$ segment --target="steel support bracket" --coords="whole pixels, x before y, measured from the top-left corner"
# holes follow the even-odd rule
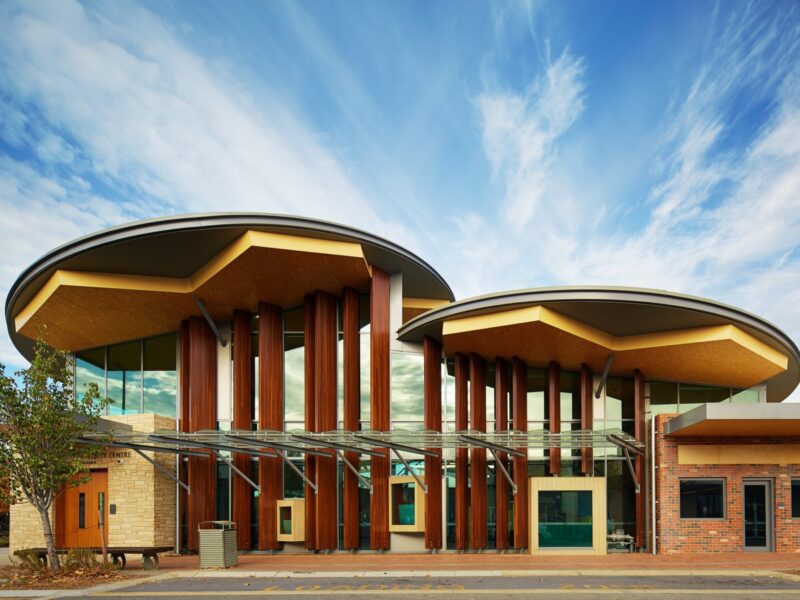
[[[370,494],[374,493],[373,492],[373,486],[370,481],[366,480],[358,471],[355,467],[345,456],[342,450],[338,449],[334,449],[336,453],[339,457],[349,469],[358,479],[363,486],[369,490]]]
[[[612,352],[608,357],[603,372],[602,371],[601,379],[595,392],[595,399],[599,399],[606,384],[606,382],[609,372],[610,368],[615,356]]]
[[[635,485],[635,493],[638,494],[640,493],[640,485],[636,476],[635,469],[631,458],[628,450],[626,447],[622,447],[629,468],[632,479]]]
[[[221,334],[216,324],[202,301],[198,296],[193,294],[193,298],[207,322],[218,341],[223,348],[227,345],[227,341]]]
[[[278,454],[288,466],[293,469],[298,476],[308,485],[312,488],[315,494],[319,493],[318,492],[318,486],[307,477],[304,472],[299,469],[287,456],[285,451],[281,450],[275,450]]]
[[[172,480],[186,490],[187,494],[191,493],[189,486],[180,480],[181,479],[161,465],[160,465],[153,459],[144,454],[144,452],[138,448],[134,447],[131,449],[144,459],[153,465],[155,469]]]
[[[404,465],[408,471],[414,478],[418,484],[425,494],[429,493],[428,492],[428,486],[424,482],[417,472],[413,469],[407,461],[400,453],[397,449],[393,448],[391,449],[395,455]]]
[[[502,462],[497,455],[494,449],[488,448],[489,451],[495,459],[495,465],[499,468],[511,487],[514,495],[517,495],[518,487]]]
[[[215,449],[212,449],[212,452],[214,452],[218,458],[227,464],[231,469],[233,471],[246,481],[253,488],[260,493],[261,491],[261,487],[250,479],[248,476],[237,467],[236,467],[230,459],[222,455],[221,452]]]

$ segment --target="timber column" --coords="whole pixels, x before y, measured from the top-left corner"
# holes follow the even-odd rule
[[[284,414],[283,405],[283,313],[280,307],[262,302],[259,306],[259,429],[282,431]],[[283,497],[283,466],[281,458],[261,456],[259,460],[259,482],[261,489],[258,506],[259,514],[259,550],[279,550],[283,546],[277,539],[277,525],[276,521],[277,501]]]
[[[188,432],[216,429],[217,339],[204,319],[197,317],[191,317],[188,321],[188,364],[181,364],[182,370],[188,366],[188,393],[185,397],[188,401]],[[209,450],[206,458],[196,457],[188,457],[188,477],[191,493],[187,495],[188,548],[195,552],[199,547],[198,524],[203,521],[214,520],[216,511],[216,456]]]
[[[513,478],[518,491],[514,497],[513,513],[514,533],[514,546],[518,548],[528,548],[528,464],[527,449],[523,449],[525,457],[514,456],[513,461],[514,473]],[[515,356],[512,362],[512,397],[513,427],[515,431],[527,432],[528,428],[527,419],[527,364]]]
[[[370,353],[371,357],[370,370],[371,379],[370,384],[371,393],[370,398],[372,429],[379,431],[389,431],[390,425],[390,276],[378,268],[373,268],[371,285],[370,324]],[[387,449],[375,449],[381,456],[373,456],[371,460],[371,480],[373,487],[370,510],[370,534],[371,548],[377,550],[388,550],[390,545],[389,527],[388,494],[389,459]]]
[[[442,355],[441,345],[435,340],[425,335],[423,344],[424,358],[424,411],[425,429],[441,432],[442,428],[441,385]],[[425,482],[429,490],[425,496],[425,545],[427,549],[437,550],[442,548],[442,468],[441,449],[427,449],[436,452],[437,457],[425,456]]]
[[[251,316],[247,311],[237,310],[233,314],[232,329],[233,373],[233,429],[251,431],[253,414],[252,406],[252,370],[253,362],[251,338]],[[251,546],[252,498],[253,489],[248,482],[231,469],[232,498],[231,519],[242,526],[238,527],[237,540],[239,550],[250,550]],[[233,453],[232,460],[234,465],[249,476],[252,472],[253,461],[249,454]]]
[[[476,549],[486,548],[488,538],[487,523],[487,468],[486,449],[473,447],[471,451],[472,457],[470,468],[471,472],[471,486],[470,484],[472,521],[471,532],[471,548]],[[470,357],[470,409],[471,429],[486,433],[486,364],[483,358],[473,353]]]

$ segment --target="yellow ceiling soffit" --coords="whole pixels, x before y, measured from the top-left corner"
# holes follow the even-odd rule
[[[772,363],[784,370],[788,369],[788,356],[735,326],[730,324],[628,336],[615,336],[543,306],[533,306],[451,320],[443,323],[443,336],[538,322],[546,324],[603,347],[610,352],[619,352],[714,341],[731,340]]]
[[[191,293],[208,281],[250,248],[266,248],[290,251],[330,255],[362,259],[371,275],[371,267],[365,258],[360,243],[346,242],[256,231],[247,231],[189,277],[183,278],[154,277],[148,276],[61,270],[57,270],[19,313],[15,318],[15,328],[19,332],[60,286],[99,288],[99,289],[121,289],[182,294]]]
[[[403,299],[402,307],[406,309],[416,309],[431,310],[449,304],[448,300],[435,299],[415,298],[408,297]]]

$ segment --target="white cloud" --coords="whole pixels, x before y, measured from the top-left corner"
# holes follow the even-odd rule
[[[486,153],[492,165],[495,177],[499,179],[505,190],[503,213],[507,224],[518,232],[530,223],[543,199],[554,190],[549,188],[551,170],[557,157],[557,142],[584,111],[583,62],[566,52],[553,62],[548,62],[542,75],[533,79],[527,89],[522,94],[503,92],[486,93],[477,98],[483,122],[483,139]]]
[[[9,145],[30,151],[32,159],[4,157],[0,163],[0,204],[4,225],[0,289],[5,294],[20,271],[48,249],[78,236],[122,221],[178,212],[247,210],[311,215],[358,226],[409,244],[415,237],[407,230],[378,217],[378,202],[366,199],[341,160],[278,98],[253,95],[228,66],[212,65],[186,47],[166,24],[139,6],[124,4],[87,8],[71,0],[44,0],[36,2],[4,3],[0,8],[0,97],[4,114],[0,134]],[[17,365],[21,361],[5,335],[0,343],[0,360]],[[95,190],[97,181],[123,198],[106,198]]]

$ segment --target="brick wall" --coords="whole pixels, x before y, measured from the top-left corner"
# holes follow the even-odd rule
[[[158,471],[148,462],[130,449],[109,448],[107,452],[86,466],[91,469],[108,469],[108,503],[116,506],[116,514],[108,515],[108,546],[173,546],[175,542],[176,516],[176,500],[175,483]],[[28,502],[11,506],[11,525],[10,546],[12,551],[22,548],[42,547],[44,543],[40,518],[37,511]],[[131,425],[136,431],[151,432],[162,429],[175,429],[175,420],[147,413],[138,415],[110,416],[106,419]],[[171,472],[175,472],[175,455],[163,453],[145,453]],[[56,521],[51,511],[51,526],[56,529]]]
[[[775,444],[800,442],[800,436],[792,438],[667,438],[663,436],[664,423],[674,415],[658,415],[657,420],[656,458],[657,528],[659,553],[724,552],[744,550],[743,483],[744,478],[766,478],[774,481],[775,551],[780,552],[800,552],[800,519],[791,519],[791,478],[800,478],[800,465],[678,465],[678,444],[708,445],[729,444]],[[679,478],[720,478],[725,480],[725,515],[723,519],[680,519]]]

